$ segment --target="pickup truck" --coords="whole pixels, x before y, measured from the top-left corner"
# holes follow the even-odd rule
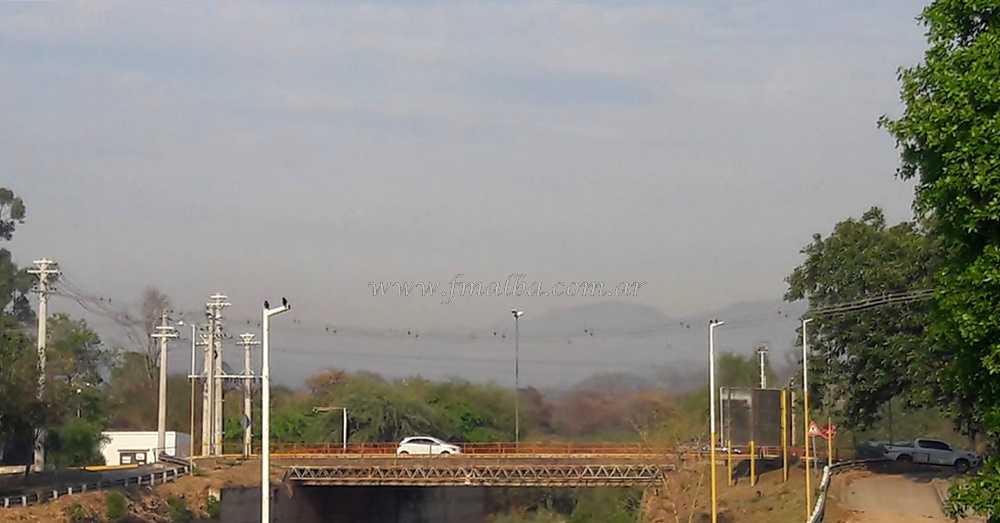
[[[966,473],[970,468],[977,467],[981,464],[982,460],[981,456],[974,452],[953,449],[951,445],[939,440],[924,438],[919,438],[914,440],[912,444],[888,445],[883,446],[883,456],[890,460],[901,462],[954,467],[957,472]]]

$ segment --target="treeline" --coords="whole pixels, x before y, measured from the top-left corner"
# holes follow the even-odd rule
[[[460,380],[431,381],[417,377],[389,379],[370,372],[351,373],[331,368],[310,378],[302,391],[278,388],[272,392],[271,435],[273,442],[296,443],[343,442],[342,411],[315,411],[324,407],[346,407],[349,413],[348,442],[396,442],[407,436],[430,435],[455,442],[509,442],[515,439],[515,391],[492,384],[478,384]],[[629,387],[629,376],[613,375],[586,380],[578,387],[554,397],[547,397],[532,387],[519,391],[520,433],[521,441],[639,441],[643,438],[657,438],[660,444],[706,439],[708,431],[708,392],[703,386],[694,391],[639,390]],[[721,354],[718,381],[724,386],[754,386],[759,380],[755,355]],[[242,441],[242,400],[239,392],[234,391],[232,400],[227,399],[226,445],[228,449],[239,449]],[[259,434],[259,412],[254,410],[254,435]]]

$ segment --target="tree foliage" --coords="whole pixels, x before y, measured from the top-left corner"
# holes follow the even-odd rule
[[[28,324],[34,317],[29,300],[33,277],[14,263],[10,251],[3,245],[12,239],[16,226],[25,221],[25,207],[23,201],[8,189],[0,187],[0,458],[17,460],[25,458],[26,452],[30,452],[30,430],[41,422],[44,411],[36,398],[37,362],[33,339],[29,335]]]
[[[917,180],[915,208],[931,222],[944,243],[945,263],[938,288],[939,305],[931,333],[937,343],[946,349],[941,384],[948,396],[966,400],[962,414],[970,420],[968,429],[995,437],[1000,431],[1000,318],[995,314],[1000,304],[1000,11],[994,2],[962,0],[936,0],[923,10],[921,20],[927,28],[928,47],[923,64],[901,71],[901,97],[906,109],[898,119],[882,118],[881,123],[896,139],[901,152],[900,178]],[[981,488],[963,492],[965,505],[1000,520],[1000,513],[975,502],[976,497],[996,499],[996,492]],[[989,485],[990,479],[979,478],[969,485]],[[998,472],[986,470],[985,478]]]
[[[933,352],[924,335],[932,309],[928,301],[915,301],[841,313],[815,316],[807,331],[809,335],[810,396],[819,410],[830,405],[849,429],[865,429],[879,420],[880,407],[892,398],[904,394],[915,402],[930,400],[912,394],[933,381],[927,363]],[[785,296],[786,301],[808,300],[810,308],[815,309],[903,292],[933,288],[935,271],[940,265],[940,254],[934,239],[915,223],[909,222],[888,226],[881,210],[873,207],[857,219],[848,219],[837,224],[829,236],[814,235],[813,241],[802,250],[806,260],[786,278],[788,289]]]

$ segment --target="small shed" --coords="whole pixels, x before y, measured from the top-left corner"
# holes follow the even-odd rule
[[[102,433],[108,439],[102,446],[101,451],[107,465],[111,466],[124,465],[142,465],[155,462],[157,457],[156,449],[158,433],[154,431],[107,431]],[[165,448],[162,453],[177,457],[189,457],[191,446],[189,434],[172,431],[166,431],[165,436]]]

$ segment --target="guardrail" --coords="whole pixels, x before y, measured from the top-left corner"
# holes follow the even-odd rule
[[[152,486],[172,481],[191,472],[187,461],[175,457],[163,455],[159,457],[161,462],[171,465],[173,467],[167,469],[114,480],[104,480],[96,482],[66,486],[55,488],[39,488],[19,495],[0,497],[0,507],[6,508],[38,504],[57,499],[64,496],[89,492],[136,486]]]
[[[824,518],[827,495],[831,479],[833,474],[874,463],[887,461],[883,458],[876,458],[874,459],[868,459],[847,461],[824,466],[824,471],[815,505],[812,514],[805,523],[822,523]]]

